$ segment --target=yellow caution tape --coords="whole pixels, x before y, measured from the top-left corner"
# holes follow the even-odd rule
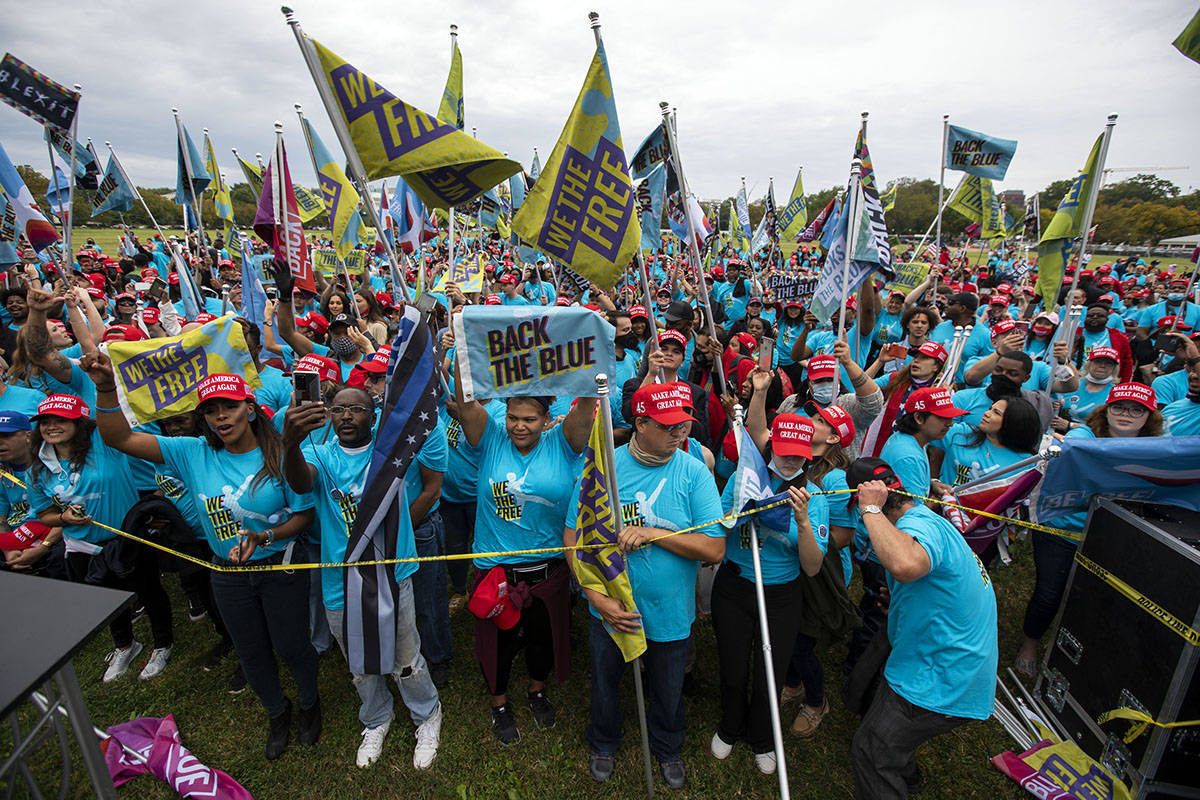
[[[1103,713],[1097,717],[1097,724],[1103,724],[1113,719],[1125,719],[1134,722],[1124,737],[1124,743],[1130,743],[1137,738],[1151,725],[1167,729],[1174,728],[1200,726],[1200,720],[1194,720],[1170,722],[1162,722],[1155,720],[1144,712],[1127,707],[1121,707]]]
[[[1075,557],[1076,562],[1111,586],[1124,596],[1184,639],[1193,646],[1200,646],[1200,633],[1190,627],[1186,622],[1182,621],[1110,572],[1081,553],[1076,552]]]

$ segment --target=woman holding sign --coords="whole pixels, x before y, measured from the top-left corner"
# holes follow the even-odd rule
[[[464,400],[459,363],[455,363],[455,390],[462,432],[471,446],[479,450],[475,530],[476,578],[468,608],[478,617],[475,628],[476,654],[490,691],[493,729],[502,743],[511,744],[521,739],[507,692],[512,662],[523,641],[530,683],[526,701],[539,728],[553,727],[556,714],[545,694],[545,682],[552,668],[561,683],[569,668],[568,615],[568,575],[563,554],[495,555],[510,551],[561,547],[562,527],[596,410],[596,398],[579,397],[561,424],[551,427],[549,412],[554,397],[508,396],[504,419],[492,419],[480,402]]]
[[[261,572],[215,572],[210,580],[214,598],[231,637],[247,681],[270,716],[266,759],[281,757],[289,742],[292,707],[280,684],[276,656],[286,664],[297,686],[299,706],[299,744],[314,745],[321,733],[321,714],[317,685],[317,657],[308,634],[308,576],[303,570],[269,569],[292,562],[293,537],[310,528],[314,518],[314,498],[294,493],[283,477],[283,440],[240,375],[214,373],[197,385],[199,415],[203,418],[203,437],[164,437],[131,430],[117,402],[114,370],[106,354],[85,355],[83,364],[96,387],[98,398],[98,428],[105,445],[141,460],[165,465],[182,483],[202,513],[203,532],[219,568],[249,563],[269,568]]]

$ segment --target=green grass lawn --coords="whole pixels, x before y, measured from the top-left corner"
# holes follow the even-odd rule
[[[538,732],[524,703],[517,703],[517,720],[523,739],[504,748],[492,735],[486,689],[473,656],[471,615],[465,608],[451,619],[455,653],[450,684],[442,693],[445,715],[439,756],[430,772],[418,773],[412,769],[413,727],[395,690],[397,715],[379,762],[364,771],[353,765],[361,731],[357,718],[357,701],[341,654],[329,651],[320,659],[320,684],[325,730],[317,746],[304,750],[294,744],[279,761],[265,761],[266,718],[251,690],[229,696],[225,685],[235,663],[231,655],[218,671],[204,672],[200,666],[205,651],[217,640],[208,622],[190,623],[175,576],[166,579],[175,604],[175,650],[165,674],[149,682],[136,679],[149,653],[149,620],[137,621],[134,632],[148,648],[132,671],[111,685],[100,682],[111,641],[104,631],[79,654],[74,663],[95,724],[101,728],[136,717],[174,714],[184,743],[201,761],[235,776],[256,798],[495,798],[541,800],[548,798],[636,798],[645,794],[631,675],[624,681],[625,739],[612,780],[599,787],[587,773],[588,748],[582,737],[589,713],[586,609],[574,608],[572,674],[564,686],[551,685],[550,696],[558,711],[558,725],[552,730]],[[747,746],[738,744],[727,761],[716,761],[704,751],[718,720],[717,661],[711,624],[703,620],[697,627],[698,672],[704,696],[685,700],[689,728],[683,755],[689,782],[682,792],[669,793],[655,769],[656,793],[684,798],[766,798],[778,796],[777,777],[759,774]],[[788,770],[794,798],[851,798],[853,790],[849,745],[859,719],[842,708],[840,667],[846,649],[841,644],[822,653],[832,711],[811,741],[786,733],[796,709],[787,708],[784,721]],[[968,724],[923,746],[917,753],[926,784],[921,800],[973,798],[1021,798],[1024,793],[988,763],[991,756],[1015,746],[997,722]],[[1010,662],[1020,638],[1020,624],[1034,574],[1028,544],[1017,547],[1016,563],[993,574],[999,606],[1001,668]],[[118,792],[125,798],[175,798],[166,785],[143,775]],[[36,771],[49,788],[57,769],[57,749],[48,743],[36,759]],[[72,798],[88,797],[80,760],[74,758]],[[523,660],[518,656],[513,685],[520,692],[525,682]],[[11,749],[7,725],[0,735],[0,753]],[[296,696],[284,669],[286,691]]]

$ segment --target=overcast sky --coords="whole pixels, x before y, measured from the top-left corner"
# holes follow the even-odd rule
[[[734,194],[744,174],[752,199],[762,195],[772,175],[782,203],[801,165],[807,192],[845,182],[861,111],[870,111],[868,144],[880,182],[903,176],[937,179],[943,113],[965,127],[1020,141],[1003,188],[1037,189],[1077,172],[1110,113],[1120,114],[1108,159],[1110,168],[1191,166],[1159,173],[1187,190],[1200,185],[1200,70],[1170,45],[1196,10],[1196,0],[1062,2],[1058,0],[857,2],[589,2],[446,0],[436,3],[297,0],[293,6],[306,31],[396,95],[435,114],[448,69],[450,23],[458,24],[464,63],[467,129],[477,125],[479,137],[529,167],[535,146],[545,162],[577,94],[594,49],[586,11],[600,12],[625,147],[629,155],[659,120],[659,100],[677,106],[680,147],[692,189],[704,199]],[[207,126],[228,179],[241,180],[230,147],[245,155],[271,150],[274,120],[283,120],[294,179],[315,186],[292,104],[300,102],[332,151],[337,143],[278,3],[255,0],[56,2],[52,10],[17,0],[1,0],[0,47],[64,84],[83,84],[79,137],[113,142],[136,183],[145,186],[175,185],[175,130],[170,108],[176,105],[198,146]],[[47,171],[40,126],[12,109],[0,106],[0,140],[14,161]]]

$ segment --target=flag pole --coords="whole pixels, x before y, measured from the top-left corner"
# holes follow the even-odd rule
[[[68,238],[66,227],[70,224],[61,212],[63,206],[58,175],[53,155],[53,151],[49,136],[45,136],[46,141],[48,157],[50,164],[51,179],[53,183],[55,196],[58,201],[59,207],[58,213],[60,226],[63,230],[64,245]],[[64,257],[71,254],[64,252]],[[67,263],[64,258],[64,267]],[[69,210],[67,216],[69,219]]]
[[[482,254],[484,250],[484,240],[482,220],[483,195],[478,198],[478,206],[476,214],[476,231],[477,239],[476,244],[479,252]],[[477,139],[477,127],[473,126],[471,130],[472,137]]]
[[[606,374],[600,372],[596,377],[599,410],[603,424],[605,472],[609,498],[609,507],[612,511],[614,541],[619,536],[623,526],[615,463],[615,454],[612,423],[609,380]],[[646,786],[648,797],[654,797],[654,783],[646,714],[643,680],[641,673],[642,661],[639,656],[632,663]],[[591,12],[590,17],[598,40],[598,14]]]
[[[70,152],[70,168],[67,178],[68,202],[67,218],[64,229],[64,273],[69,273],[75,264],[72,241],[73,217],[73,204],[75,187],[76,145],[78,117],[78,103],[76,112],[73,116],[70,128],[68,145]],[[81,84],[74,84],[73,89],[81,99]],[[64,279],[68,278],[68,274],[63,275]]]
[[[137,187],[130,178],[114,148],[108,140],[104,142],[109,151],[114,163],[134,196],[142,205],[156,231],[163,242],[164,246],[171,256],[177,271],[182,272],[188,268],[181,261],[177,252],[170,244]]]
[[[284,5],[281,10],[296,39],[304,60],[347,159],[352,179],[357,185],[372,224],[382,237],[382,226],[380,216],[370,192],[365,169],[341,112],[336,108],[330,87],[323,73],[314,50],[290,8]],[[410,293],[401,273],[394,250],[384,237],[383,242],[393,281],[393,292],[398,300],[412,302]]]
[[[774,745],[777,764],[777,774],[781,800],[789,800],[790,794],[780,717],[779,698],[772,656],[773,652],[770,636],[759,548],[756,517],[750,517],[748,524],[750,533],[750,548],[754,570],[754,580],[761,646]],[[743,407],[737,403],[734,407],[734,439],[739,451],[743,445]]]
[[[740,217],[737,216],[736,197],[735,199],[735,218],[737,218],[737,223],[741,232],[739,237],[739,241],[743,240],[747,241],[747,248],[753,243],[745,238],[747,234],[741,227]],[[745,176],[740,177],[741,182],[742,196],[747,198],[747,205],[748,203],[748,198],[745,181]],[[741,255],[741,251],[739,249],[739,255]]]
[[[453,266],[455,253],[455,232],[456,212],[454,206],[450,206],[448,210],[448,224],[449,232],[448,255],[448,263]],[[457,24],[450,24],[451,49],[450,53],[451,59],[451,65],[453,68],[453,59],[454,55],[457,50]]]
[[[689,209],[689,190],[677,141],[675,120],[666,101],[661,101],[660,107],[669,150],[680,191],[688,236],[688,250],[696,266],[700,278],[698,282],[710,339],[714,341],[718,340],[707,287],[703,278],[694,226]],[[711,368],[714,387],[722,395],[725,390],[725,378],[719,359]]]
[[[185,169],[185,178],[188,184],[188,194],[191,198],[193,209],[196,215],[197,228],[200,236],[201,262],[207,268],[205,261],[207,254],[207,238],[204,230],[202,218],[202,205],[195,193],[193,170],[182,124],[177,107],[172,107],[171,110],[176,123],[178,144]],[[186,214],[184,222],[186,227]]]
[[[850,264],[852,259],[852,245],[857,241],[860,215],[859,200],[861,193],[860,187],[862,163],[859,159],[855,158],[852,162],[849,193],[847,200],[849,214],[844,248],[845,252],[843,267],[841,302],[839,317],[838,339],[845,341],[846,319],[846,306],[848,301],[849,287]]]
[[[944,190],[945,165],[948,146],[949,114],[943,114],[943,132],[941,150],[941,158],[939,172],[939,193],[938,208],[936,220],[936,243],[937,253],[935,266],[940,266],[940,260],[942,244],[942,217],[945,206],[943,202]],[[936,300],[937,279],[936,272],[932,286],[931,302]]]
[[[313,168],[318,187],[321,187],[321,173],[316,158],[313,142],[303,112],[301,104],[295,102],[294,107],[300,121],[300,125]],[[333,242],[333,208],[327,208],[327,214],[330,224],[330,239],[333,244],[334,257],[340,271],[346,281],[348,294],[353,294],[353,287],[346,266],[338,252],[339,242]],[[357,308],[357,303],[351,298],[351,313],[356,321],[361,318]],[[314,273],[318,270],[314,261]]]
[[[1079,276],[1083,270],[1088,241],[1088,235],[1096,204],[1109,146],[1118,115],[1112,114],[1108,116],[1097,162],[1094,166],[1095,174],[1091,176],[1089,192],[1084,209],[1084,213],[1079,230],[1080,238],[1080,247],[1070,289],[1063,301],[1064,306],[1073,302],[1073,294],[1078,285]],[[1074,334],[1072,330],[1068,342],[1069,347]]]

